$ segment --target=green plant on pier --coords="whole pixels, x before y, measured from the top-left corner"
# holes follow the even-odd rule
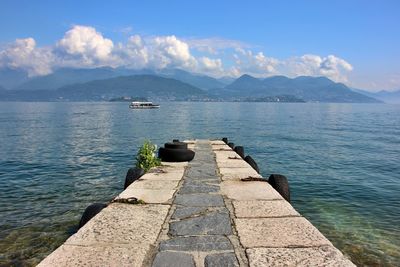
[[[151,143],[150,141],[146,140],[139,150],[136,157],[137,162],[136,163],[136,167],[142,168],[146,173],[150,168],[154,167],[159,166],[161,165],[161,161],[156,156],[156,154],[157,146]]]

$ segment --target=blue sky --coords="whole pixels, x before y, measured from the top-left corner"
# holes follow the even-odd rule
[[[25,68],[32,76],[46,74],[58,67],[92,67],[108,65],[115,67],[122,66],[137,68],[143,67],[154,68],[175,67],[215,76],[250,74],[261,77],[281,74],[290,76],[307,75],[323,75],[351,86],[372,90],[387,89],[400,89],[400,1],[254,1],[64,1],[35,1],[1,0],[0,5],[0,67]]]

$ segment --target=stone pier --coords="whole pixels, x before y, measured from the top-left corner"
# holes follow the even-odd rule
[[[62,245],[38,265],[42,266],[199,266],[355,266],[338,250],[307,220],[297,212],[266,181],[242,180],[249,177],[260,178],[262,177],[222,141],[194,140],[188,141],[188,146],[196,152],[195,158],[190,163],[165,163],[160,167],[154,168],[132,184],[111,203]],[[132,197],[142,200],[146,204],[129,204],[122,201]]]

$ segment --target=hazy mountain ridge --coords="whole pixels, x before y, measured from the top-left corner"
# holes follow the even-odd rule
[[[28,79],[24,79],[24,81],[13,87],[7,87],[5,88],[16,90],[55,90],[61,87],[78,83],[82,83],[96,80],[112,78],[121,76],[140,75],[148,74],[149,75],[157,75],[163,77],[176,79],[194,86],[205,90],[224,87],[226,84],[217,80],[217,79],[204,75],[191,73],[178,69],[155,70],[143,69],[136,70],[132,69],[121,68],[101,67],[102,68],[84,69],[61,68],[48,75],[40,76]]]
[[[366,95],[385,102],[385,103],[398,104],[400,103],[400,90],[392,91],[380,90],[382,91],[376,92],[370,92],[363,90],[359,89],[355,89],[353,88],[352,90],[359,93]]]
[[[294,78],[289,78],[285,76],[275,76],[263,79],[259,79],[248,75],[243,75],[231,84],[224,88],[226,92],[231,94],[231,96],[242,97],[251,95],[253,97],[262,97],[282,95],[291,95],[297,98],[302,99],[308,102],[327,102],[350,103],[377,103],[381,101],[375,99],[353,91],[345,85],[341,83],[336,83],[325,77],[319,77],[301,76]]]
[[[3,90],[0,95],[1,100],[47,101],[62,100],[90,101],[105,100],[126,96],[159,98],[168,100],[173,99],[197,99],[223,101],[246,101],[246,99],[275,99],[272,97],[284,96],[289,99],[303,100],[307,102],[333,102],[356,103],[375,103],[380,102],[366,92],[362,93],[350,89],[344,84],[336,83],[325,77],[318,77],[302,76],[294,78],[289,78],[285,76],[275,76],[262,79],[256,78],[249,75],[243,75],[231,83],[226,85],[232,78],[224,77],[219,80],[205,75],[191,73],[178,69],[168,69],[155,71],[147,69],[135,70],[123,68],[115,68],[105,67],[92,69],[60,69],[51,74],[30,79],[19,85],[13,90]]]
[[[177,80],[153,75],[134,75],[130,76],[122,76],[111,78],[64,86],[56,90],[10,90],[0,93],[0,98],[8,100],[58,101],[101,101],[123,96],[147,97],[151,99],[176,100],[195,100],[199,98],[203,98],[207,95],[203,90]]]

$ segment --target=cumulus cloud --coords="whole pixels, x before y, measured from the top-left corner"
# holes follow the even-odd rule
[[[27,71],[29,76],[45,75],[51,73],[52,71],[51,67],[53,63],[54,59],[51,49],[47,48],[36,48],[36,41],[32,38],[26,38],[24,39],[17,39],[14,43],[10,44],[7,48],[0,52],[0,67],[6,67],[14,69],[22,69]]]
[[[108,63],[112,60],[111,56],[114,45],[110,39],[104,38],[102,34],[96,31],[96,29],[92,27],[76,25],[66,33],[62,39],[56,43],[57,51],[63,56],[65,61],[74,61],[87,66],[100,65],[103,63]]]
[[[241,74],[245,73],[253,75],[262,77],[269,76],[273,75],[277,73],[276,67],[281,63],[277,59],[270,57],[266,57],[262,52],[254,53],[250,50],[245,50],[241,48],[237,48],[235,54],[233,55],[236,65],[233,72]]]
[[[345,60],[334,55],[322,56],[310,54],[284,59],[279,59],[266,55],[260,51],[255,51],[245,44],[237,41],[218,38],[192,39],[182,39],[173,35],[167,36],[150,36],[130,35],[125,42],[115,43],[94,28],[89,26],[75,25],[65,33],[63,37],[52,46],[42,47],[37,47],[34,38],[19,39],[0,50],[0,67],[17,68],[26,70],[30,76],[43,75],[50,73],[55,69],[61,67],[97,67],[101,66],[122,67],[137,69],[147,68],[152,69],[178,68],[194,72],[207,74],[213,76],[222,76],[227,75],[236,77],[246,73],[259,77],[265,77],[275,75],[285,75],[293,77],[301,75],[318,76],[326,76],[336,81],[347,82],[347,77],[353,68],[351,64]]]
[[[353,70],[352,65],[343,59],[340,58],[333,55],[329,55],[325,57],[321,57],[317,55],[307,54],[300,57],[291,58],[283,62],[283,70],[287,72],[291,76],[298,76],[302,75],[313,76],[325,76],[335,81],[340,82],[347,82],[347,74]]]
[[[181,67],[191,69],[195,68],[196,62],[195,58],[191,55],[188,44],[180,40],[173,35],[171,36],[155,37],[154,39],[150,40],[149,45],[153,48],[152,53],[153,58],[152,63],[155,67],[159,68],[174,67]]]
[[[228,49],[248,48],[252,46],[242,41],[221,38],[219,37],[213,37],[211,38],[188,38],[184,40],[185,42],[189,44],[190,47],[201,52],[206,52],[210,54],[216,55]]]

